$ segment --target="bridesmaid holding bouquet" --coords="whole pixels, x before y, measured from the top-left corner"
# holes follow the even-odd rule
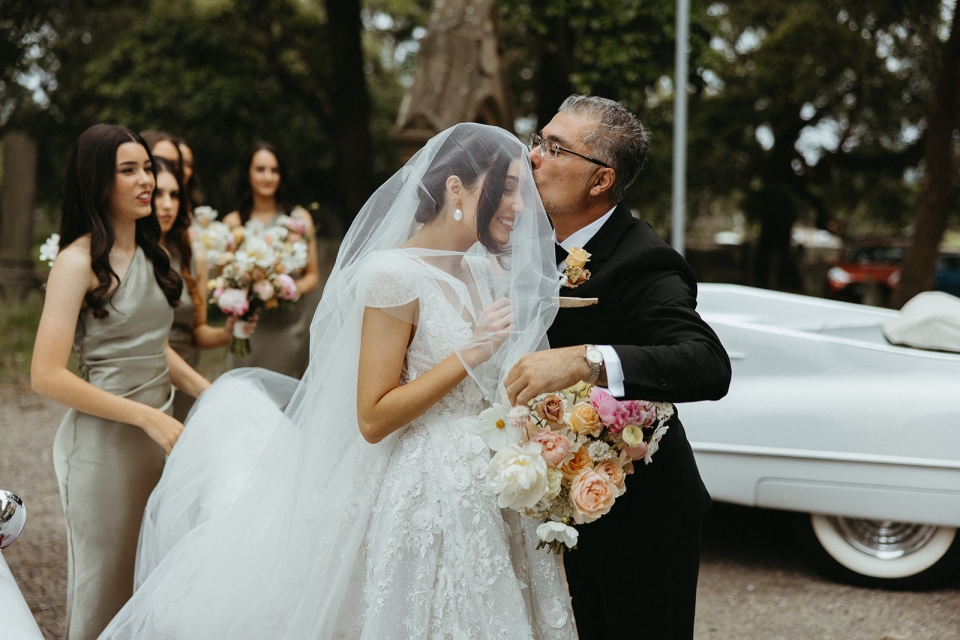
[[[208,324],[205,283],[208,279],[208,269],[204,252],[193,253],[189,235],[190,217],[187,212],[185,191],[180,176],[171,163],[159,156],[154,156],[156,187],[154,194],[155,208],[161,231],[160,243],[171,256],[171,268],[179,273],[184,284],[179,306],[175,309],[173,323],[169,337],[169,345],[195,370],[199,360],[199,349],[212,348],[226,345],[230,342],[236,318],[228,316],[223,327],[214,327]],[[184,421],[195,400],[185,392],[177,390],[175,394],[173,416],[180,421]],[[256,325],[255,317],[246,326],[248,336]]]
[[[267,229],[282,224],[285,216],[289,216],[304,226],[307,245],[306,267],[292,274],[300,297],[291,308],[264,309],[259,317],[256,334],[250,341],[250,354],[242,358],[229,354],[228,368],[261,367],[296,378],[301,378],[308,364],[310,323],[320,298],[318,256],[313,221],[310,215],[302,209],[289,210],[283,198],[283,167],[277,150],[270,144],[261,142],[253,146],[246,157],[239,182],[239,205],[237,210],[225,216],[224,222],[233,229],[259,222]]]
[[[66,519],[68,546],[67,635],[69,640],[95,639],[132,594],[137,541],[145,504],[184,425],[170,416],[174,386],[195,397],[210,385],[166,344],[183,283],[160,244],[160,227],[153,213],[153,193],[156,183],[152,157],[142,137],[124,127],[100,124],[82,133],[73,151],[66,176],[59,235],[61,249],[51,269],[33,355],[31,374],[34,391],[69,407],[55,437],[53,457]],[[72,346],[77,351],[80,377],[67,368]]]

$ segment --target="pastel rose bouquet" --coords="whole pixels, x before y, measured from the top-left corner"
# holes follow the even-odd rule
[[[243,319],[249,318],[251,314],[262,308],[291,307],[300,295],[295,282],[289,272],[299,263],[295,257],[298,250],[291,247],[286,229],[281,226],[266,227],[252,220],[244,227],[230,230],[228,234],[218,237],[223,241],[224,251],[218,253],[213,263],[216,276],[207,283],[211,302],[227,315]],[[241,358],[249,353],[249,340],[241,323],[236,323],[229,350]],[[222,223],[211,222],[208,231],[215,225]]]
[[[538,396],[525,405],[511,408],[501,405],[495,405],[481,413],[477,421],[476,430],[495,454],[490,461],[486,490],[497,495],[500,508],[512,508],[527,517],[544,521],[536,530],[540,540],[537,548],[547,548],[555,552],[576,547],[579,533],[574,526],[593,522],[609,512],[615,502],[626,490],[626,476],[634,473],[634,463],[640,460],[649,465],[675,411],[672,404],[637,400],[619,401],[605,391],[583,382],[571,388]]]

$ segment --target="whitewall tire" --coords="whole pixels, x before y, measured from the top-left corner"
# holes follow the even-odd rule
[[[794,522],[801,544],[816,566],[830,577],[856,585],[897,589],[919,589],[928,588],[945,579],[960,567],[960,536],[955,528],[938,526],[812,514],[796,514]]]

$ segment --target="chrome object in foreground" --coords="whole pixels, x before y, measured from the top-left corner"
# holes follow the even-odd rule
[[[18,496],[6,490],[0,490],[0,549],[7,547],[15,541],[22,531],[25,525],[26,511],[22,502]]]

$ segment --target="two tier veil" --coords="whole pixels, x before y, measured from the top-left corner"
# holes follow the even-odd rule
[[[514,329],[490,361],[467,371],[488,402],[506,402],[502,379],[521,355],[546,345],[546,331],[556,314],[558,289],[551,228],[537,193],[524,145],[504,130],[477,124],[460,124],[437,135],[369,199],[348,231],[311,326],[309,367],[301,382],[253,368],[227,373],[199,398],[146,511],[135,593],[101,638],[329,638],[359,635],[349,628],[362,601],[363,540],[378,485],[397,437],[393,435],[378,444],[368,444],[358,431],[356,403],[361,321],[366,306],[391,310],[439,290],[469,326],[475,326],[490,299],[508,297],[515,315]],[[507,243],[484,237],[470,248],[408,249],[402,245],[446,205],[442,184],[452,174],[482,187],[479,210],[496,211],[510,168],[517,175],[521,206]],[[469,338],[452,351],[476,344]]]

